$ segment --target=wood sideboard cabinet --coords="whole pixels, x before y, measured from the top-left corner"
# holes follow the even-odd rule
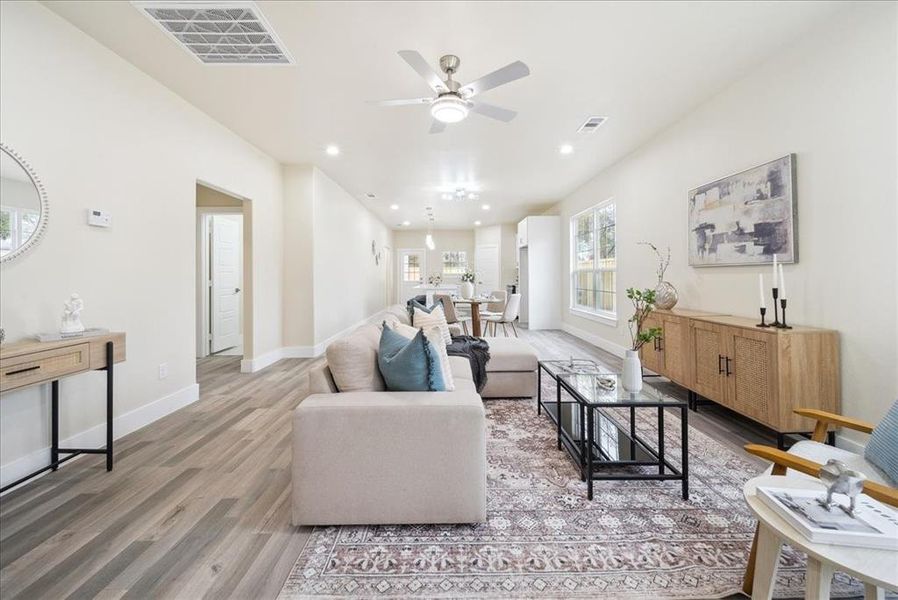
[[[643,367],[667,378],[696,394],[721,405],[777,431],[781,446],[783,434],[812,431],[814,423],[793,413],[794,408],[813,408],[840,413],[839,348],[838,332],[801,326],[791,329],[759,328],[753,319],[689,310],[655,310],[646,321],[645,327],[661,327],[662,337],[641,350]]]

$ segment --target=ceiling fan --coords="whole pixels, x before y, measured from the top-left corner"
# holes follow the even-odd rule
[[[441,77],[427,62],[419,52],[411,50],[404,50],[397,52],[427,83],[436,94],[436,97],[430,97],[384,100],[370,102],[379,106],[429,105],[434,120],[429,133],[441,133],[448,123],[456,123],[466,118],[470,112],[508,123],[517,116],[515,111],[471,99],[481,93],[524,77],[530,74],[529,68],[522,61],[516,61],[463,86],[452,78],[460,66],[460,59],[454,55],[445,55],[440,58],[440,68],[447,75],[444,82]]]

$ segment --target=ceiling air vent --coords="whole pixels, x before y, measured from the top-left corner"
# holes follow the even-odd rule
[[[593,116],[588,119],[578,128],[577,133],[589,133],[593,132],[599,128],[607,119],[607,117],[599,116]]]
[[[221,65],[287,65],[295,63],[286,48],[254,2],[141,2],[131,3],[204,64]]]

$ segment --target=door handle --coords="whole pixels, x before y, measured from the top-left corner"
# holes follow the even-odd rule
[[[238,293],[242,290],[239,287],[237,288],[235,288],[234,293]]]
[[[726,372],[726,376],[729,377],[732,373],[731,369],[730,371],[730,366],[731,360],[728,356],[725,358]]]
[[[725,373],[725,369],[722,365],[724,357],[724,356],[719,354],[718,359],[718,368],[719,374],[721,374]]]

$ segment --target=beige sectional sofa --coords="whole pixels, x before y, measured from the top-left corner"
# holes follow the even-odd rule
[[[343,380],[340,386],[328,364],[311,370],[310,377],[311,394],[295,409],[293,424],[293,524],[300,525],[448,523],[474,523],[486,520],[486,418],[481,396],[477,394],[468,360],[463,357],[448,357],[456,389],[450,392],[387,392],[376,365],[380,325],[366,325],[328,347],[327,357]],[[488,367],[488,382],[482,397],[527,397],[536,393],[536,354],[525,342],[512,338],[490,338],[492,372]],[[384,320],[409,323],[404,308],[395,305],[385,313]]]

